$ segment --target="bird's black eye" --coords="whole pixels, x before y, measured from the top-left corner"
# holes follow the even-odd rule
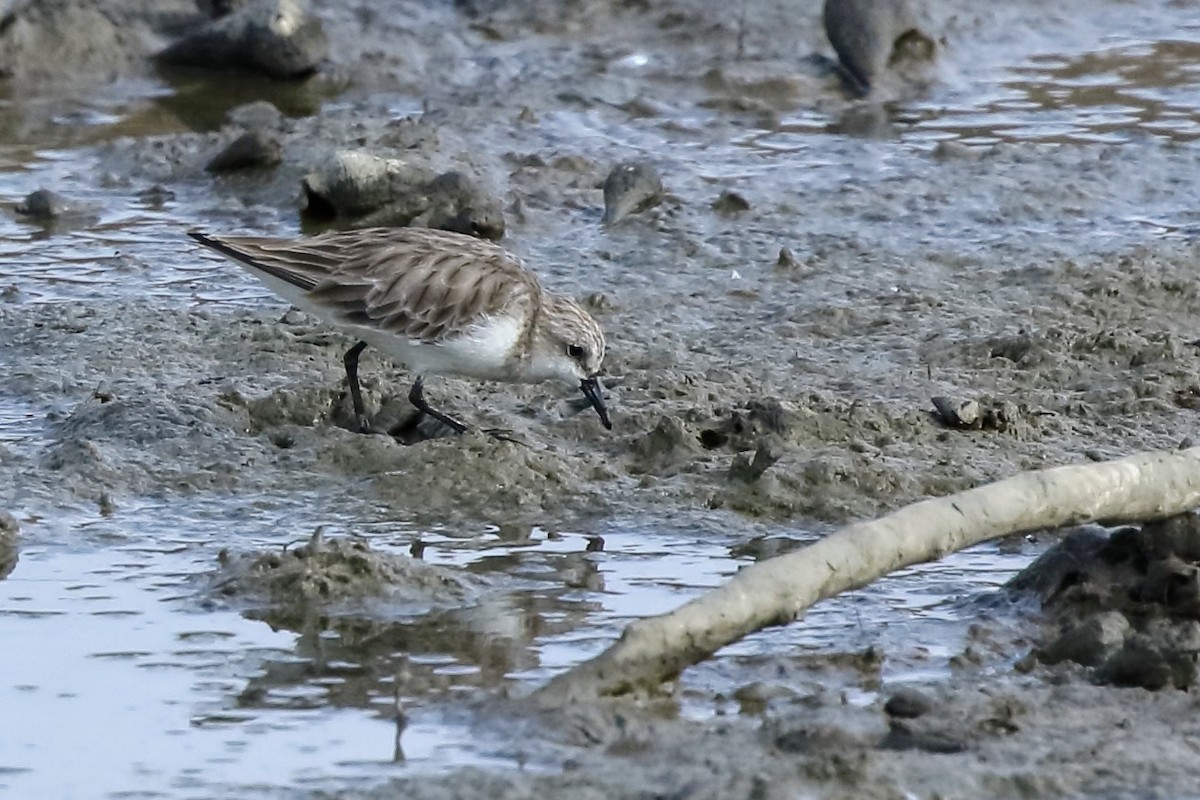
[[[585,355],[585,349],[581,346],[572,344],[567,347],[567,353],[570,358],[575,359],[582,359]]]

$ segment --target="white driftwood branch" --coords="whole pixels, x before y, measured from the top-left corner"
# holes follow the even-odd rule
[[[1025,531],[1098,521],[1110,523],[1150,520],[1174,515],[1200,506],[1200,446],[1184,450],[1143,453],[1118,460],[1028,472],[950,496],[914,503],[879,519],[848,525],[808,547],[743,568],[723,586],[709,591],[672,612],[630,623],[618,641],[598,656],[557,677],[536,693],[536,700],[558,706],[578,698],[623,694],[641,688],[654,688],[727,645],[764,627],[789,623],[817,601],[866,584],[902,567],[938,558],[989,539]]]

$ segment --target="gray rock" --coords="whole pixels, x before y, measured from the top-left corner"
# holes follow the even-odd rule
[[[728,215],[741,213],[750,209],[752,204],[741,194],[730,190],[723,190],[716,200],[712,204],[712,208],[719,213]]]
[[[282,148],[278,140],[258,129],[245,132],[209,161],[204,170],[210,172],[223,172],[241,170],[250,168],[275,166],[282,161]]]
[[[315,72],[328,53],[327,40],[319,20],[308,15],[296,0],[257,0],[208,23],[159,53],[158,58],[167,63],[217,69],[237,68],[258,72],[277,78],[303,78]]]
[[[663,187],[660,175],[655,167],[645,162],[623,162],[618,164],[611,170],[604,183],[603,190],[605,209],[602,219],[603,224],[613,224],[628,216],[648,209],[660,203],[663,198]]]
[[[302,180],[304,210],[313,215],[332,217],[351,227],[397,226],[412,225],[448,230],[498,240],[505,234],[505,220],[499,201],[488,194],[470,177],[454,171],[436,175],[426,166],[402,159],[384,158],[362,151],[342,151],[332,155]]]
[[[913,719],[929,713],[933,708],[933,700],[926,693],[913,688],[903,687],[896,690],[885,703],[884,710],[887,715],[894,718],[907,719]]]
[[[16,212],[44,225],[75,224],[88,224],[98,218],[98,209],[94,205],[77,201],[47,189],[39,189],[29,194],[15,209]]]

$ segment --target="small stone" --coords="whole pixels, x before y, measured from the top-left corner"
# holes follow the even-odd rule
[[[724,190],[712,204],[712,208],[719,213],[724,214],[736,214],[749,210],[751,206],[750,202],[740,194],[729,190]]]
[[[930,399],[935,408],[937,418],[944,424],[950,427],[964,429],[978,429],[982,425],[979,402],[973,400],[959,401],[943,396],[936,396]]]
[[[788,270],[796,268],[799,264],[790,249],[785,246],[780,249],[776,263],[776,269]]]
[[[282,161],[282,147],[279,141],[258,129],[253,129],[240,136],[209,161],[205,167],[206,171],[214,173],[241,170],[250,168],[275,166]]]
[[[605,209],[601,222],[607,225],[611,225],[632,214],[639,213],[657,205],[662,201],[664,193],[660,175],[654,166],[645,162],[623,162],[616,165],[610,172],[604,183],[603,190]]]
[[[894,718],[911,719],[926,715],[933,707],[933,700],[925,693],[917,689],[909,687],[902,687],[893,692],[885,703],[884,710],[887,715]]]
[[[58,193],[47,189],[38,189],[28,195],[15,209],[17,213],[38,219],[47,220],[52,220],[71,215],[77,211],[79,207],[77,203]]]

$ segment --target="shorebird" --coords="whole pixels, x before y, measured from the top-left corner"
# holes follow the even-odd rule
[[[343,356],[347,380],[359,430],[369,432],[358,376],[358,357],[369,344],[385,352],[416,375],[408,397],[414,408],[463,434],[468,426],[430,407],[424,397],[424,376],[434,374],[516,383],[530,383],[558,379],[580,388],[606,428],[612,429],[598,375],[605,353],[605,339],[597,322],[571,298],[544,290],[534,273],[518,258],[493,243],[460,234],[424,228],[368,228],[295,238],[208,235],[194,230],[188,236],[238,263],[281,297],[359,339]]]

